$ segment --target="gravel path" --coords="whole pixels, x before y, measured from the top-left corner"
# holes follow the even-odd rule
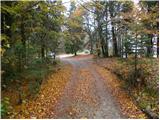
[[[92,65],[92,61],[91,57],[84,57],[76,59],[77,58],[71,57],[69,58],[63,58],[62,61],[69,63],[73,66],[73,74],[71,79],[66,86],[66,87],[61,98],[58,102],[54,108],[55,114],[50,118],[60,118],[62,119],[67,118],[65,119],[71,118],[82,118],[99,119],[103,118],[104,119],[112,119],[125,118],[121,113],[118,105],[114,99],[105,86],[103,78],[99,75],[95,68]]]

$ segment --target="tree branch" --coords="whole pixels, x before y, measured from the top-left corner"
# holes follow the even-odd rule
[[[90,10],[85,6],[79,2],[77,1],[83,8],[92,13],[97,14],[95,12]]]

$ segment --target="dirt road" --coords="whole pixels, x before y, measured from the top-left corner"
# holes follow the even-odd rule
[[[62,58],[63,62],[71,64],[73,67],[72,77],[71,79],[66,86],[62,96],[59,101],[54,107],[54,115],[50,116],[50,118],[62,118],[60,119],[67,118],[65,119],[72,118],[82,118],[99,119],[103,118],[103,119],[124,118],[125,118],[121,113],[118,105],[115,100],[112,96],[107,88],[104,83],[104,79],[101,76],[96,70],[93,65],[93,61],[91,56],[88,56],[84,57],[76,57]]]

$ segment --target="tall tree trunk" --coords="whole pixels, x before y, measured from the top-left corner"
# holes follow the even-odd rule
[[[124,46],[123,45],[123,38],[121,38],[121,57],[123,58],[124,51],[123,53],[124,50],[123,49]]]
[[[126,51],[125,53],[126,59],[128,56],[127,52]]]
[[[24,21],[24,17],[25,16],[21,15],[21,39],[23,47],[22,56],[22,69],[25,64],[26,66],[26,41],[25,30]]]
[[[48,49],[46,47],[45,51],[45,55],[47,58],[48,53]]]
[[[93,40],[91,36],[90,43],[91,43],[90,54],[93,54]]]
[[[44,60],[45,56],[45,45],[44,41],[46,34],[46,33],[43,34],[42,32],[40,36],[42,37],[40,37],[41,39],[41,54],[42,62]]]
[[[101,45],[101,46],[103,57],[105,57],[105,50],[103,45]]]
[[[159,56],[159,34],[157,34],[157,59]],[[159,29],[159,22],[157,22],[157,32]]]
[[[77,52],[74,52],[74,55],[77,56]]]
[[[106,23],[105,35],[106,39],[105,38],[106,42],[105,47],[105,53],[107,58],[108,56],[108,23]],[[105,9],[105,18],[107,22],[108,19],[108,6],[106,2]]]
[[[117,42],[114,30],[113,23],[112,24],[112,34],[113,44],[114,52],[114,56],[118,56],[118,53]]]
[[[100,45],[102,52],[103,57],[105,57],[105,53],[104,44],[104,39],[102,35],[102,27],[101,22],[100,13],[97,9],[95,12],[96,12],[97,16],[96,20],[98,25],[98,29],[97,29],[100,42]]]
[[[104,39],[102,35],[102,27],[99,22],[99,30],[98,28],[100,40],[101,42],[100,41],[101,45],[102,53],[103,57],[106,57],[105,52],[105,46]]]
[[[137,56],[137,51],[138,53],[137,49],[138,45],[137,47],[137,32],[136,34],[136,43],[135,56],[135,65],[134,63],[135,67],[134,78],[132,82],[133,85],[135,85],[136,80],[137,82],[137,76],[138,78],[137,73],[137,65],[138,61]]]
[[[157,59],[159,56],[159,35],[157,35]]]
[[[152,53],[152,45],[153,47],[152,39],[152,35],[150,34],[148,34],[148,37],[151,39],[147,41],[147,57],[150,57]]]
[[[45,57],[45,51],[44,44],[42,44],[41,49],[41,55],[42,61]]]
[[[115,34],[114,21],[111,19],[115,17],[114,8],[114,1],[110,1],[109,10],[111,21],[112,28],[111,29],[112,34],[113,46],[113,52],[114,56],[118,56],[118,51],[116,38]]]
[[[1,13],[1,33],[5,33],[5,14],[3,13]]]
[[[91,45],[90,50],[90,54],[93,54],[93,39],[91,33],[87,34],[89,35],[90,43],[90,47]]]
[[[93,40],[92,33],[90,29],[91,29],[89,24],[89,20],[87,16],[87,25],[88,29],[87,32],[89,36],[90,42],[90,54],[93,54]]]

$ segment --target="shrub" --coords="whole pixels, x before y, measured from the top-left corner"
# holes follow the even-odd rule
[[[10,105],[9,98],[5,97],[4,98],[1,102],[1,117],[3,118],[7,115],[9,108]]]

